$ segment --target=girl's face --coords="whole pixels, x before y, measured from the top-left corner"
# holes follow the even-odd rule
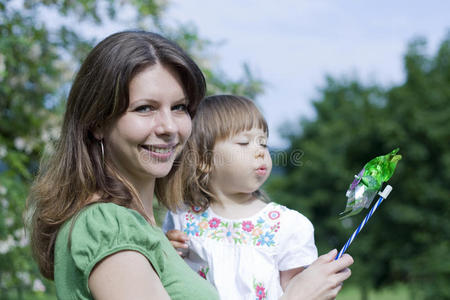
[[[269,176],[272,168],[272,161],[267,146],[267,137],[264,131],[258,128],[254,128],[251,130],[241,132],[224,140],[216,142],[214,148],[213,165],[210,182],[213,189],[217,192],[219,191],[225,194],[247,193],[251,193],[259,189]]]
[[[104,137],[106,158],[113,163],[122,176],[135,183],[166,176],[171,169],[175,158],[181,151],[191,132],[191,119],[187,111],[187,100],[178,76],[169,69],[159,64],[156,64],[145,69],[133,78],[129,86],[129,106],[126,112],[106,130]]]

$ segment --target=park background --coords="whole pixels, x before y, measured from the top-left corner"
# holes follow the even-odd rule
[[[208,78],[208,93],[235,93],[253,98],[268,119],[271,136],[269,142],[275,165],[273,175],[264,187],[273,200],[303,213],[313,222],[320,254],[342,246],[364,216],[359,215],[342,222],[336,217],[345,207],[345,191],[353,177],[369,159],[398,147],[403,157],[390,183],[395,189],[348,250],[355,259],[351,276],[337,299],[450,299],[450,51],[450,4],[445,1],[251,1],[79,0],[0,0],[0,299],[56,299],[53,283],[41,278],[31,255],[22,219],[28,191],[43,153],[52,151],[52,145],[57,138],[66,97],[79,63],[94,44],[107,35],[120,30],[138,28],[159,32],[175,40],[195,58]]]

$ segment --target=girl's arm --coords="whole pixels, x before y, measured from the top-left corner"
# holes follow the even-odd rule
[[[125,299],[142,300],[146,299],[159,300],[171,300],[163,286],[155,270],[145,256],[135,251],[121,251],[107,257],[97,264],[91,272],[88,282],[89,288],[95,300],[114,300]]]
[[[335,249],[321,256],[306,269],[292,278],[289,282],[284,294],[279,300],[322,300],[335,299],[342,286],[343,281],[350,277],[351,272],[348,268],[353,262],[351,255],[345,254],[338,260],[334,260],[337,254],[337,250]]]
[[[298,267],[300,268],[289,269],[291,270],[280,271],[280,284],[282,288],[282,289],[284,292],[290,280],[296,275],[301,272],[306,268],[303,267]]]

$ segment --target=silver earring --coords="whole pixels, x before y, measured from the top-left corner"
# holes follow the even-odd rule
[[[99,141],[100,143],[100,144],[102,159],[103,164],[105,160],[104,157],[104,150],[103,139]]]

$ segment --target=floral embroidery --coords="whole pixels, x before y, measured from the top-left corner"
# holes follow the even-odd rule
[[[196,207],[193,207],[187,211],[185,215],[186,225],[184,232],[190,236],[197,236],[210,238],[219,241],[223,241],[234,244],[252,245],[260,247],[272,247],[276,245],[275,237],[280,228],[280,223],[279,219],[281,215],[282,211],[286,210],[286,207],[274,203],[270,204],[273,210],[262,214],[255,220],[250,219],[239,221],[226,220],[210,215],[208,210],[200,213]]]
[[[186,227],[184,230],[185,233],[189,235],[193,235],[198,236],[199,234],[199,226],[197,224],[193,223],[188,223],[187,222]]]
[[[201,267],[198,271],[197,273],[202,277],[205,279],[207,279],[206,277],[209,271],[209,267]]]
[[[273,220],[278,219],[280,216],[280,212],[278,211],[270,211],[268,214],[269,218]]]
[[[203,221],[199,223],[199,227],[203,229],[207,229],[209,227],[209,223],[205,221]]]
[[[255,290],[255,296],[256,296],[255,300],[262,300],[266,299],[267,293],[266,295],[266,290],[262,282],[256,282],[255,278],[253,282],[253,287]]]
[[[191,207],[193,211],[197,213],[201,211],[201,207],[197,206],[193,206]]]
[[[212,219],[208,222],[211,228],[217,228],[219,225],[221,221],[219,220],[221,219],[215,218]]]
[[[270,246],[274,245],[274,241],[273,240],[274,234],[270,234],[269,232],[265,232],[265,234],[264,235],[260,235],[256,245],[258,246],[260,245],[264,246],[265,245]]]
[[[243,221],[242,224],[242,228],[244,231],[251,232],[253,230],[254,226],[251,221]]]

